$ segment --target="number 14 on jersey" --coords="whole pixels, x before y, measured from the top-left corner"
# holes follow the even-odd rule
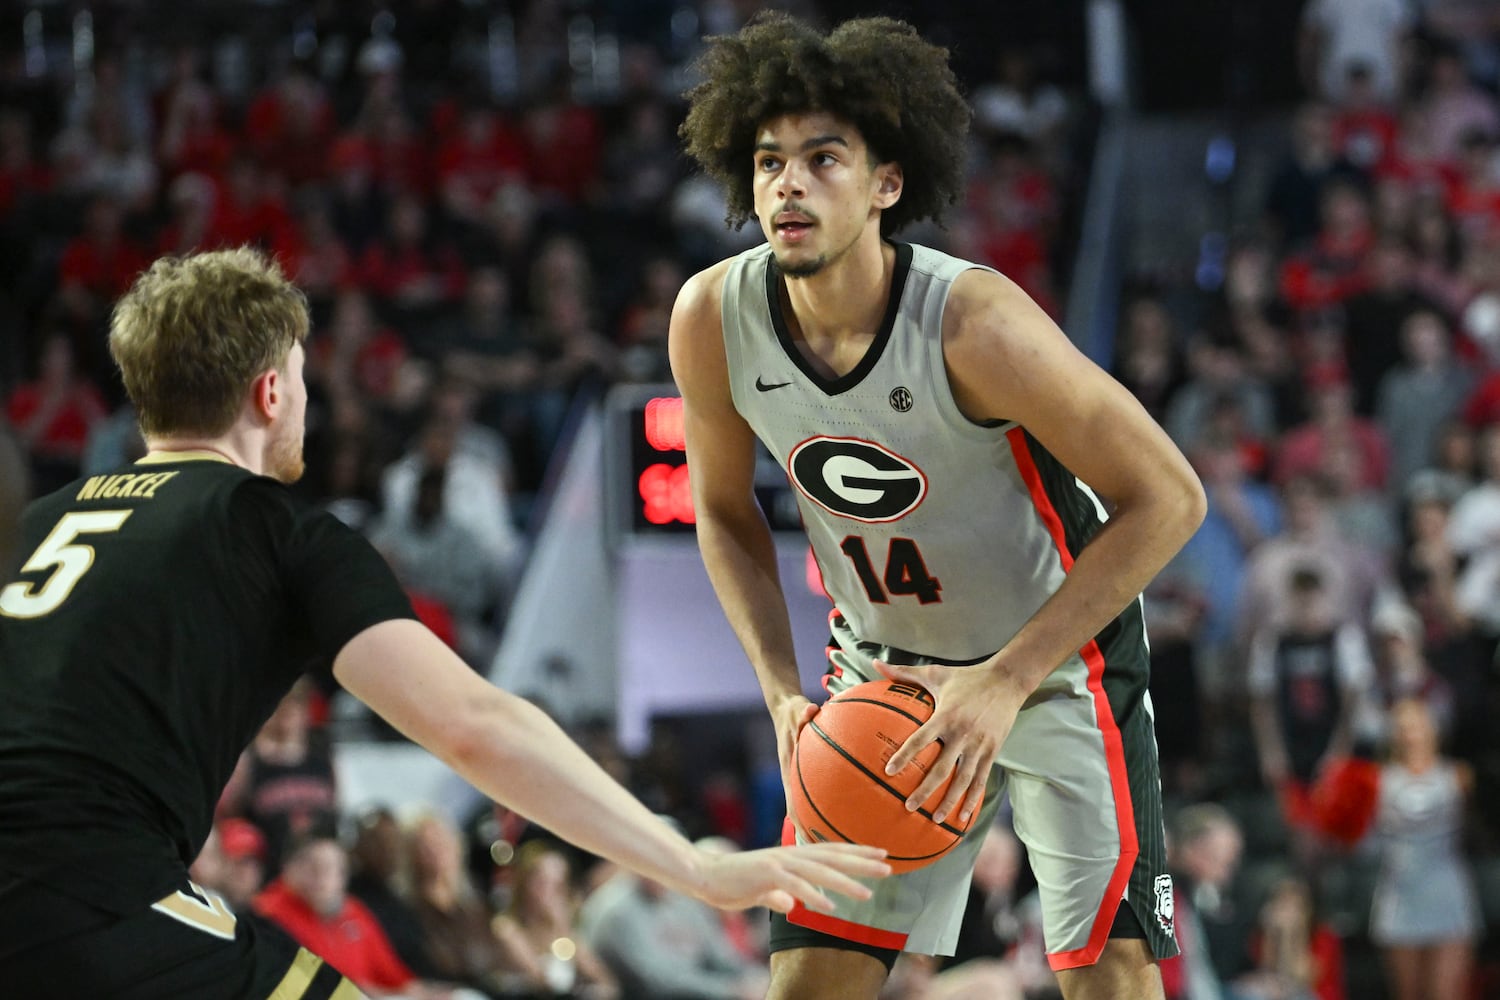
[[[864,538],[857,535],[849,535],[840,544],[840,549],[852,562],[858,577],[872,603],[888,604],[891,596],[914,596],[923,605],[941,601],[941,582],[929,573],[916,542],[912,539],[897,537],[890,540],[883,574],[876,571]]]

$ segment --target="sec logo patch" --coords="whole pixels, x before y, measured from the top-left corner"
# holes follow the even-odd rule
[[[919,506],[927,492],[927,477],[915,464],[883,446],[859,439],[820,436],[803,441],[793,449],[787,463],[791,481],[808,499],[836,515],[870,523],[887,522],[901,518]]]

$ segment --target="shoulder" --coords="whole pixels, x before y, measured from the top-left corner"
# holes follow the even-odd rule
[[[282,483],[268,477],[246,473],[222,480],[223,505],[231,521],[239,526],[260,525],[279,533],[289,530],[294,524],[314,513],[315,509],[298,497]]]
[[[695,274],[686,281],[679,292],[673,310],[674,322],[679,316],[696,321],[710,319],[718,321],[725,283],[731,270],[742,257],[736,256],[721,261]]]
[[[668,346],[670,364],[680,389],[684,380],[692,381],[696,373],[722,369],[725,365],[722,307],[725,283],[742,255],[724,260],[692,276],[681,289],[674,304],[669,325]]]
[[[951,360],[961,359],[973,353],[1033,340],[1038,333],[1056,331],[1055,324],[1034,300],[1014,282],[1000,273],[973,263],[958,261],[965,266],[954,278],[943,313],[942,335],[945,351]]]

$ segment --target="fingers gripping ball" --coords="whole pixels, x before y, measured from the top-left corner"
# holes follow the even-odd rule
[[[893,777],[885,775],[885,763],[934,710],[933,696],[921,686],[879,679],[852,687],[831,698],[801,733],[796,746],[791,794],[792,807],[799,826],[814,840],[866,844],[886,848],[893,872],[910,871],[936,861],[959,842],[981,803],[976,802],[969,822],[961,819],[957,808],[940,824],[931,819],[948,788],[947,782],[916,812],[907,811],[904,800],[917,788],[942,748],[937,742],[923,749],[912,764]]]

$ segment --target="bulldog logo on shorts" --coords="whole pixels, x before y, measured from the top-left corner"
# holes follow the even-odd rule
[[[1172,875],[1164,874],[1156,877],[1154,883],[1154,888],[1156,900],[1155,909],[1155,914],[1163,931],[1168,934],[1173,934],[1174,911],[1173,884]]]

